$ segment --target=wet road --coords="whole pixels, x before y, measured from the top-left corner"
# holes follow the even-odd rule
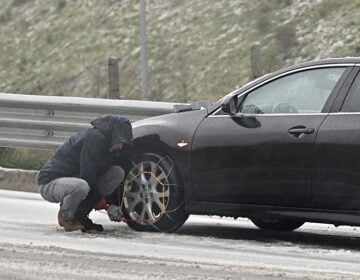
[[[105,232],[101,234],[90,234],[78,232],[65,233],[56,223],[58,205],[43,201],[38,194],[4,191],[0,190],[0,279],[7,279],[135,279],[360,279],[360,229],[351,227],[336,228],[330,225],[306,224],[297,231],[288,233],[267,232],[258,230],[246,219],[233,220],[214,217],[191,216],[187,223],[176,233],[170,234],[134,232],[122,223],[111,223],[104,212],[96,212],[92,214],[93,220],[104,225]]]

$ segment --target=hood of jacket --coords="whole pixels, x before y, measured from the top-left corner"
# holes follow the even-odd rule
[[[132,127],[130,122],[128,118],[117,116],[104,116],[91,121],[91,125],[95,128],[100,130],[106,137],[110,139],[110,149],[114,145],[119,143],[123,143],[128,145],[132,145],[133,136]]]

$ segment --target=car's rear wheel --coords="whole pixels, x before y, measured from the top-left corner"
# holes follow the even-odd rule
[[[302,221],[295,220],[280,218],[275,219],[265,218],[261,218],[255,217],[257,218],[251,218],[251,221],[259,228],[264,230],[285,231],[292,231],[302,226],[305,223]]]
[[[162,156],[152,153],[144,153],[132,160],[132,166],[129,171],[125,180],[122,201],[124,212],[128,219],[128,224],[130,228],[139,231],[149,231],[172,232],[179,228],[187,219],[189,215],[185,212],[184,193],[184,189],[173,161],[167,156]]]

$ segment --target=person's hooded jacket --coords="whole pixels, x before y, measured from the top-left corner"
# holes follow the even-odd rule
[[[106,172],[113,163],[115,154],[109,151],[114,144],[123,143],[131,146],[133,137],[131,124],[127,118],[115,116],[106,116],[93,120],[91,123],[93,127],[86,129],[71,137],[61,146],[57,150],[42,169],[40,170],[38,178],[38,185],[46,184],[57,178],[66,177],[75,177],[83,179],[88,183],[91,188],[96,185],[97,180],[99,176]]]

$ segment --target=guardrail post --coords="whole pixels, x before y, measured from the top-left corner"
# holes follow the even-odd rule
[[[120,97],[119,75],[118,59],[114,58],[108,58],[108,81],[109,93],[108,95],[110,99],[119,99]]]
[[[252,45],[250,49],[251,55],[251,66],[252,78],[254,79],[259,77],[263,75],[263,71],[261,59],[261,48],[260,44],[256,43]]]

